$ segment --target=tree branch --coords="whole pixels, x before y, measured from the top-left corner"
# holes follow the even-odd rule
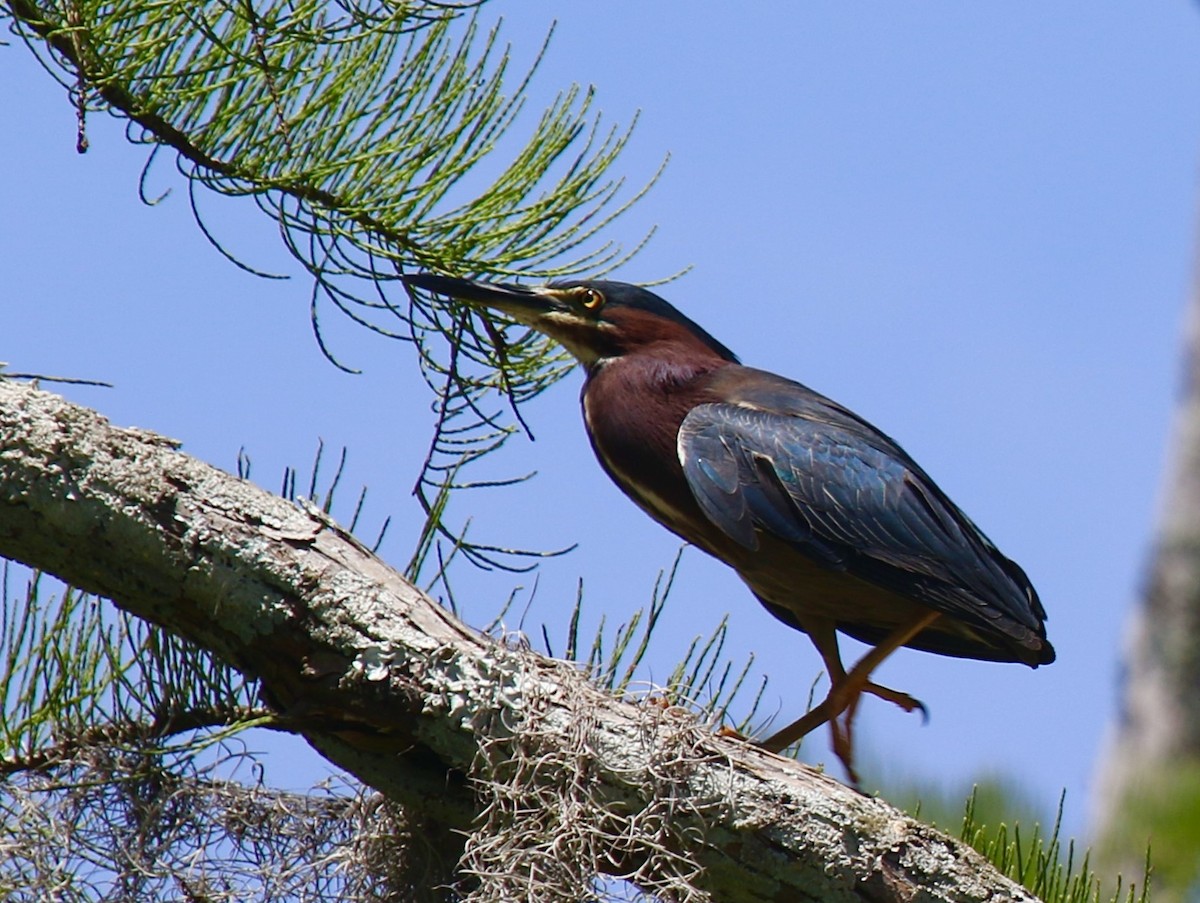
[[[716,737],[682,710],[616,699],[587,684],[573,667],[484,638],[454,619],[317,510],[301,508],[178,452],[178,443],[141,430],[114,428],[99,414],[28,386],[0,380],[0,553],[50,573],[185,636],[260,679],[281,726],[301,734],[327,758],[396,800],[460,829],[508,827],[506,861],[519,861],[524,843],[564,851],[573,838],[591,858],[574,868],[627,876],[653,890],[698,890],[723,901],[794,900],[1034,900],[1031,895],[990,868],[975,851],[875,799],[866,798],[813,769],[732,739]],[[514,868],[493,868],[501,851],[477,830],[463,867],[487,884],[514,880]],[[568,819],[566,803],[584,805]],[[538,825],[522,835],[521,821]]]

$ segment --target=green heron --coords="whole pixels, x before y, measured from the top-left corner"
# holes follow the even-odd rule
[[[536,288],[423,274],[405,277],[407,285],[497,310],[561,343],[587,370],[581,401],[587,433],[600,464],[617,485],[650,516],[683,539],[733,567],[766,609],[785,624],[808,634],[823,659],[832,686],[826,699],[801,718],[760,745],[779,752],[819,725],[830,722],[834,749],[853,781],[852,722],[861,693],[873,694],[911,711],[925,708],[913,697],[870,681],[873,670],[891,653],[904,646],[950,656],[1041,666],[1056,658],[1045,632],[1045,610],[1024,571],[1001,552],[895,441],[846,408],[793,380],[742,365],[730,350],[657,295],[638,286],[610,281],[569,281]],[[840,631],[875,647],[847,672],[842,663],[836,632]]]

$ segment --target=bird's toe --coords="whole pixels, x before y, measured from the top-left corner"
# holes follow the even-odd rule
[[[925,704],[920,700],[906,693],[873,683],[869,682],[865,686],[863,691],[882,699],[891,702],[901,708],[906,712],[920,711],[924,725],[929,722],[929,711]]]

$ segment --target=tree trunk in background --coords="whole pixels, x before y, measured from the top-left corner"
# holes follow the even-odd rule
[[[1174,426],[1158,524],[1145,577],[1141,601],[1128,633],[1120,706],[1115,731],[1102,764],[1094,797],[1095,833],[1103,864],[1127,875],[1140,874],[1149,841],[1153,850],[1155,903],[1179,899],[1196,881],[1200,863],[1200,290],[1196,288],[1186,320],[1183,377]]]

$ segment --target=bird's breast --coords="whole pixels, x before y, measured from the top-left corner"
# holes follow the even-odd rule
[[[706,535],[711,526],[697,505],[683,475],[677,452],[677,437],[684,418],[699,398],[701,374],[666,370],[660,365],[620,358],[606,363],[589,377],[581,397],[587,433],[599,462],[614,482],[650,516],[687,541],[710,550],[711,543]]]

